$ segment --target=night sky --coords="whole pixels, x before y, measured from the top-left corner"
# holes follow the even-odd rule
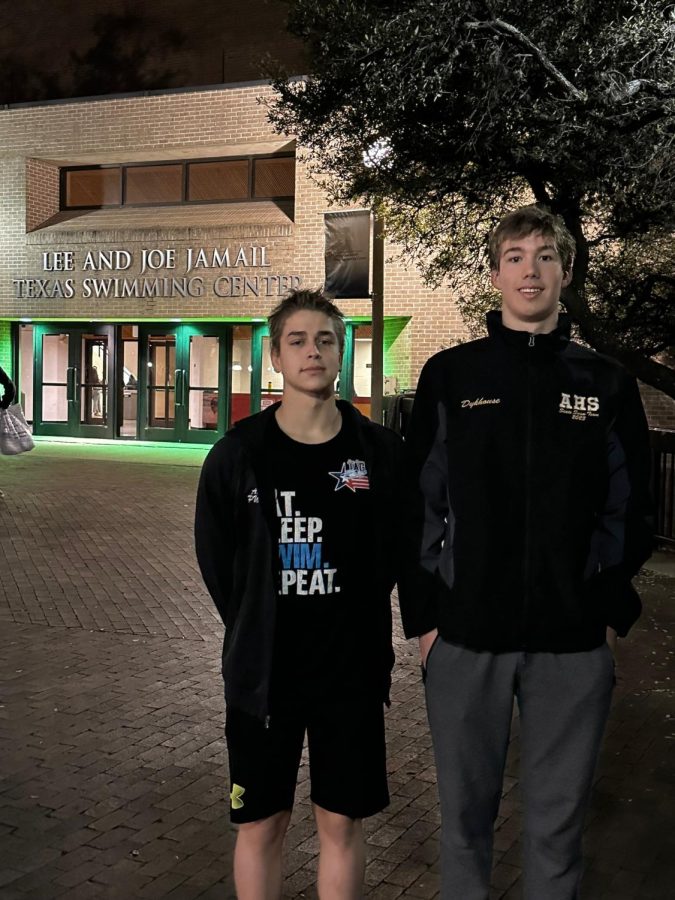
[[[213,84],[225,82],[255,80],[263,76],[262,57],[269,52],[295,75],[303,71],[301,46],[283,31],[287,5],[280,0],[199,0],[191,2],[184,0],[103,0],[94,3],[83,0],[24,0],[20,3],[0,0],[0,103],[82,95],[81,85],[87,85],[86,94]],[[135,28],[117,28],[117,35],[95,35],[94,28],[107,13],[120,18],[126,12],[136,22]],[[84,55],[100,41],[96,58],[87,60],[87,80],[72,54]],[[116,65],[113,60],[124,60],[126,54],[134,63]]]

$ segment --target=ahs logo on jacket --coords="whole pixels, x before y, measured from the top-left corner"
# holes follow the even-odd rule
[[[598,397],[592,396],[586,396],[562,392],[559,410],[560,414],[570,415],[574,420],[585,421],[587,417],[598,417],[600,405]]]

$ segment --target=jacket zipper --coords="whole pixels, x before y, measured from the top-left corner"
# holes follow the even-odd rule
[[[531,491],[532,437],[532,362],[528,353],[527,362],[527,411],[525,460],[526,464],[525,495],[525,541],[523,567],[524,589],[522,624],[522,641],[523,649],[527,648],[526,632],[528,608],[530,603],[531,563]],[[535,348],[535,335],[530,333],[528,341],[528,350]]]

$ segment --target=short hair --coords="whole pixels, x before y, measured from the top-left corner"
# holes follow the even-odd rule
[[[504,216],[490,234],[489,243],[489,257],[491,269],[495,271],[499,270],[501,245],[508,238],[522,238],[534,233],[540,233],[547,237],[551,237],[561,260],[563,270],[566,274],[571,268],[576,248],[576,243],[561,217],[554,214],[545,205],[533,204],[515,210]]]
[[[325,295],[321,289],[297,289],[289,292],[287,296],[274,308],[268,317],[268,322],[270,337],[270,347],[272,351],[279,352],[281,339],[285,322],[294,313],[305,310],[322,313],[332,320],[338,343],[340,354],[344,351],[346,328],[343,314],[333,302]]]

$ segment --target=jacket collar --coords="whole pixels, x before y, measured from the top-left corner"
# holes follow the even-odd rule
[[[243,443],[252,449],[258,447],[265,437],[277,410],[280,406],[281,402],[276,402],[261,412],[246,418],[236,423],[233,430],[237,437],[241,439]],[[359,410],[346,401],[338,399],[336,402],[346,424],[359,430],[370,425],[371,421],[361,414]]]
[[[278,537],[277,533],[279,524],[274,503],[274,489],[270,476],[270,471],[265,461],[265,455],[269,446],[268,437],[275,413],[282,403],[278,402],[258,413],[237,422],[229,433],[240,441],[249,459],[259,491],[260,502],[275,542]],[[372,442],[368,437],[374,427],[373,423],[351,404],[342,400],[336,400],[343,417],[343,424],[355,430],[356,438],[363,450],[368,472],[372,474],[373,457]]]
[[[491,339],[497,340],[514,349],[523,351],[533,349],[540,352],[558,352],[564,349],[570,343],[571,325],[571,319],[566,313],[559,314],[557,327],[551,332],[534,334],[527,331],[516,331],[503,325],[501,311],[494,310],[487,313],[486,318],[488,333]]]

